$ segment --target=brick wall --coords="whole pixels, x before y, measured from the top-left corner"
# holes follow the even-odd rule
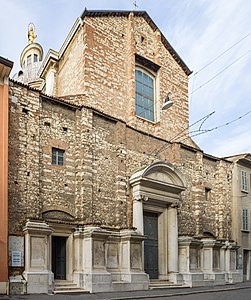
[[[128,17],[124,16],[102,16],[97,17],[85,16],[83,25],[77,32],[58,64],[57,88],[59,97],[80,94],[84,96],[73,101],[91,106],[105,113],[129,122],[133,127],[166,139],[171,139],[183,130],[186,137],[188,120],[188,77],[162,42],[161,33],[150,25],[143,17],[135,16],[131,13]],[[141,56],[159,65],[159,69],[156,73],[156,110],[158,110],[158,119],[156,125],[135,116],[135,93],[134,86],[135,58],[136,54]],[[160,111],[167,94],[175,104],[167,111]],[[186,139],[185,143],[192,145],[191,139]]]
[[[10,103],[9,112],[9,234],[22,232],[22,226],[27,218],[39,217],[40,211],[40,199],[39,195],[40,191],[40,167],[39,160],[40,135],[39,112],[41,105],[39,98],[39,93],[28,89],[20,85],[17,85],[10,82],[9,103]]]

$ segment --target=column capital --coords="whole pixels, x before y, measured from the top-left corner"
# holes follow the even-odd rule
[[[176,209],[180,208],[180,201],[177,200],[175,201],[172,203],[171,202],[170,208],[176,208]]]
[[[140,202],[144,201],[145,201],[145,202],[149,200],[149,199],[146,195],[142,194],[135,196],[133,198],[134,201],[142,201]]]

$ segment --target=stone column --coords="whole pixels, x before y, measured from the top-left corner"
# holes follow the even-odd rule
[[[74,270],[73,277],[74,283],[75,283],[80,287],[82,287],[83,283],[82,275],[83,273],[83,259],[84,255],[83,250],[83,228],[77,228],[74,233]]]
[[[177,213],[177,208],[178,204],[174,203],[168,207],[168,266],[169,276],[170,280],[175,282],[177,279],[176,280],[176,275],[178,272],[178,234]]]
[[[52,281],[53,275],[50,269],[50,237],[52,230],[45,222],[41,222],[31,221],[28,220],[24,229],[25,237],[25,270],[23,275],[27,282],[27,293],[35,294],[40,293],[52,293]]]
[[[14,63],[10,61],[1,57],[0,58],[0,123],[0,294],[6,294],[8,285],[8,107],[9,103],[8,96],[8,77]]]

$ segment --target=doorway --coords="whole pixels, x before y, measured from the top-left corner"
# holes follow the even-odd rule
[[[244,281],[249,280],[250,280],[250,253],[251,251],[247,250],[243,250],[243,279]]]
[[[54,274],[54,279],[57,279],[66,280],[66,242],[67,238],[65,237],[53,236],[52,239],[52,271]]]
[[[144,233],[147,237],[147,238],[144,242],[144,264],[145,272],[149,275],[150,279],[158,279],[158,225],[158,214],[156,213],[144,212],[143,218],[144,222]]]

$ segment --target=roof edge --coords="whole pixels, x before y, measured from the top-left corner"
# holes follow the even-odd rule
[[[179,64],[187,76],[191,75],[193,73],[192,72],[179,55],[160,30],[146,11],[137,11],[125,10],[127,11],[119,10],[89,10],[85,9],[81,15],[81,17],[82,21],[83,21],[85,17],[90,17],[111,16],[123,16],[128,17],[130,13],[132,13],[136,16],[140,16],[144,18],[154,31],[159,30],[161,35],[161,40],[164,45],[178,64]]]

